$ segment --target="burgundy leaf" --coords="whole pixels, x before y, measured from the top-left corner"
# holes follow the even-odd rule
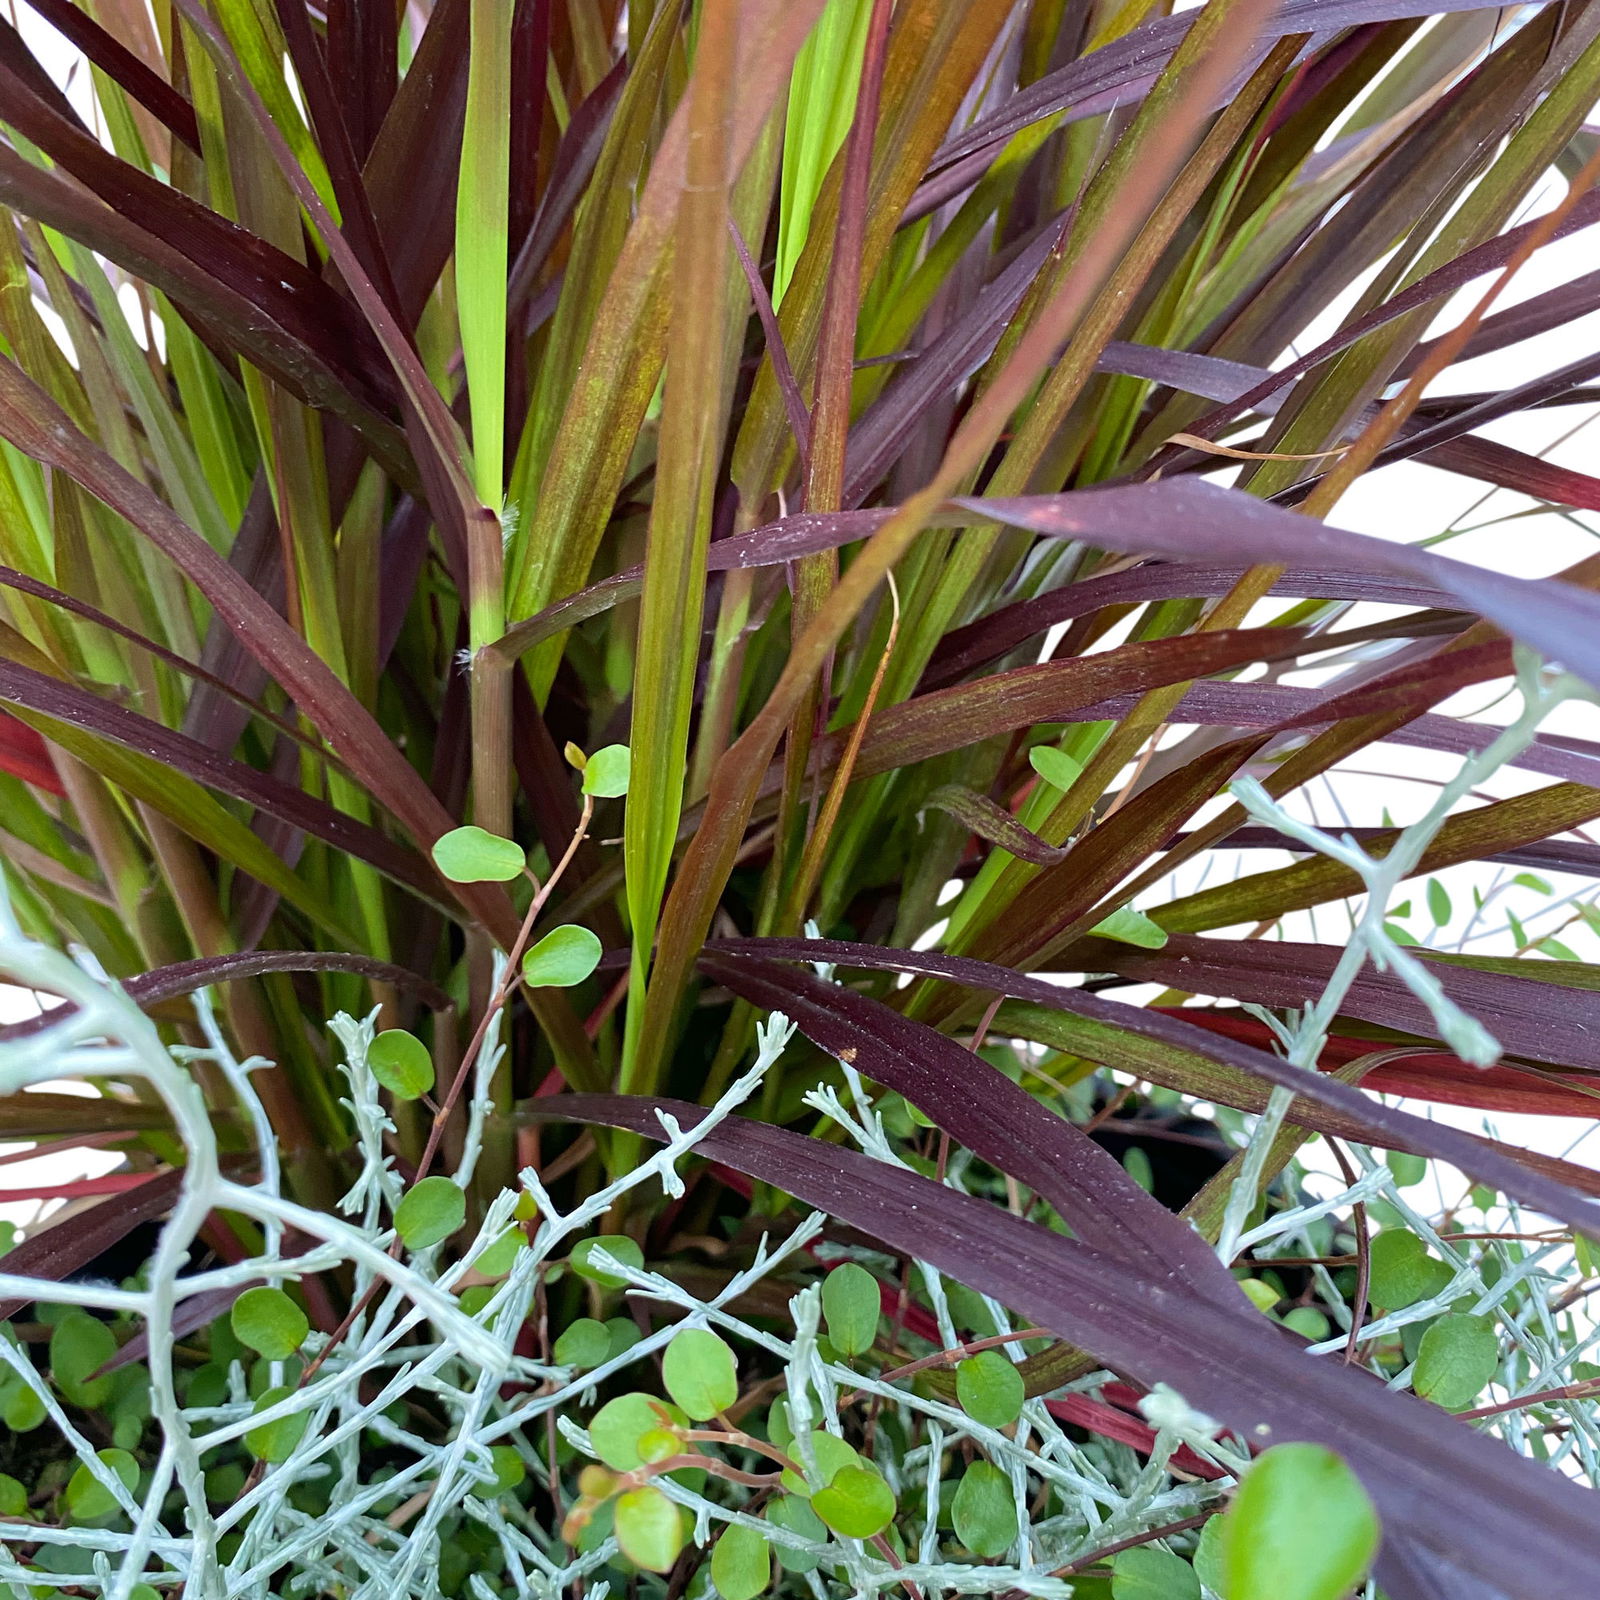
[[[1092,967],[1190,992],[1284,1008],[1303,1006],[1320,996],[1343,953],[1342,947],[1277,940],[1232,940],[1173,934],[1160,950],[1142,950],[1105,940],[1094,941]],[[1600,1071],[1600,1038],[1592,1024],[1597,1005],[1594,992],[1451,963],[1428,961],[1429,970],[1449,998],[1483,1023],[1508,1053],[1534,1060]],[[1368,968],[1359,975],[1339,1007],[1342,1015],[1424,1037],[1437,1037],[1431,1014],[1396,975]]]
[[[820,1140],[735,1117],[701,1135],[696,1153],[759,1178],[997,1300],[1149,1388],[1165,1381],[1196,1407],[1253,1442],[1313,1439],[1348,1460],[1378,1504],[1392,1549],[1407,1546],[1442,1574],[1462,1573],[1512,1600],[1547,1600],[1552,1593],[1582,1593],[1593,1572],[1595,1495],[1411,1396],[1394,1392],[1358,1368],[1305,1355],[1303,1346],[1254,1312],[1209,1299],[1138,1260],[1112,1259],[973,1197]],[[576,1095],[529,1104],[523,1118],[598,1123],[662,1140],[661,1110],[693,1129],[707,1112],[688,1103],[609,1095]],[[1394,1600],[1421,1600],[1387,1551],[1379,1572]]]
[[[945,636],[925,677],[923,688],[941,687],[1057,625],[1106,607],[1170,598],[1206,598],[1226,595],[1248,568],[1183,560],[1152,562],[1061,587],[1003,608]],[[1270,592],[1274,594],[1437,607],[1449,606],[1451,599],[1443,590],[1381,573],[1364,572],[1345,565],[1313,568],[1298,561],[1288,565]]]
[[[435,1011],[448,1010],[453,1004],[448,994],[423,976],[392,963],[361,955],[318,951],[249,951],[197,959],[160,967],[122,981],[121,988],[144,1010],[220,983],[243,980],[267,974],[300,972],[353,974],[412,995]],[[73,1009],[57,1007],[40,1015],[0,1027],[0,1042],[31,1035],[57,1023]]]
[[[1287,1087],[1306,1100],[1339,1112],[1366,1129],[1365,1140],[1388,1149],[1397,1145],[1450,1162],[1474,1178],[1595,1238],[1600,1238],[1600,1212],[1570,1188],[1535,1173],[1508,1156],[1448,1127],[1382,1105],[1348,1084],[1295,1066],[1275,1055],[1243,1046],[1173,1017],[1024,975],[991,963],[925,951],[892,950],[872,945],[831,940],[750,939],[713,941],[705,949],[721,970],[741,962],[756,962],[766,983],[781,991],[782,981],[771,973],[772,961],[830,962],[872,970],[916,973],[1069,1012],[1218,1061],[1271,1085]]]
[[[378,830],[325,803],[299,787],[237,761],[99,695],[14,662],[0,660],[0,701],[8,701],[90,732],[173,768],[214,789],[230,795],[315,836],[375,868],[422,896],[439,900],[442,886],[431,865]]]
[[[71,1216],[31,1234],[5,1255],[5,1273],[59,1283],[112,1247],[136,1227],[166,1214],[177,1200],[183,1180],[182,1171],[168,1171],[121,1192],[116,1198]],[[250,1167],[252,1158],[238,1156],[222,1157],[223,1170],[236,1178]],[[9,1319],[29,1301],[20,1298],[0,1299],[0,1320]]]
[[[200,147],[199,131],[192,104],[71,0],[29,0],[29,7],[84,53],[82,54],[198,154]]]
[[[1123,552],[1183,558],[1194,554],[1264,565],[1319,561],[1430,584],[1445,592],[1456,605],[1482,616],[1591,683],[1600,683],[1600,596],[1556,579],[1528,580],[1492,573],[1424,550],[1334,528],[1238,492],[1204,481],[1177,479],[1108,489],[1010,500],[971,499],[958,502],[1010,524]]]
[[[704,972],[761,1010],[780,1010],[825,1051],[902,1095],[973,1153],[1032,1188],[1093,1248],[1159,1265],[1211,1300],[1230,1304],[1239,1297],[1236,1285],[1206,1242],[1144,1193],[1114,1157],[972,1051],[877,1001],[816,976],[745,955],[729,961],[726,941],[700,959]]]

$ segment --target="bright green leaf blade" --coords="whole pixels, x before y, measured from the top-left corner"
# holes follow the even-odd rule
[[[555,1363],[582,1368],[591,1368],[602,1364],[610,1355],[610,1333],[605,1324],[593,1318],[579,1318],[569,1325],[555,1341],[552,1353]]]
[[[672,1567],[685,1541],[682,1512],[658,1488],[647,1485],[622,1494],[616,1501],[614,1531],[624,1554],[639,1566],[649,1571],[666,1572]]]
[[[689,1328],[678,1332],[669,1343],[663,1357],[662,1374],[664,1384],[674,1401],[695,1421],[706,1420],[726,1411],[738,1398],[738,1385],[734,1352],[719,1336],[707,1329]]]
[[[411,1033],[398,1029],[389,1029],[377,1034],[368,1050],[367,1063],[377,1081],[399,1100],[415,1100],[432,1089],[435,1082],[435,1071],[430,1053],[422,1042]]]
[[[1159,950],[1166,944],[1168,937],[1167,931],[1143,913],[1129,906],[1115,911],[1094,926],[1093,933],[1142,948]]]
[[[453,1180],[442,1176],[433,1176],[422,1180],[407,1191],[395,1208],[394,1221],[403,1242],[413,1251],[428,1248],[448,1238],[464,1225],[466,1214],[465,1194]]]
[[[1193,1567],[1176,1554],[1152,1545],[1142,1545],[1124,1551],[1113,1560],[1112,1600],[1201,1600],[1200,1582]]]
[[[627,745],[614,744],[603,748],[588,757],[583,769],[583,792],[597,798],[614,798],[626,795],[631,775],[631,751]]]
[[[432,846],[433,860],[442,874],[452,881],[464,883],[509,881],[522,874],[526,865],[525,853],[515,842],[501,837],[475,825],[465,825],[441,835]]]
[[[1025,1381],[1014,1363],[998,1349],[983,1351],[958,1363],[956,1377],[958,1398],[963,1409],[975,1420],[995,1428],[1005,1427],[1018,1419],[1025,1396]]]
[[[566,924],[553,929],[524,954],[522,968],[525,981],[532,987],[571,987],[586,980],[596,968],[602,952],[601,942],[591,930],[574,924]]]
[[[951,1502],[951,1516],[957,1537],[978,1557],[993,1558],[1001,1555],[1015,1542],[1019,1526],[1014,1489],[1008,1476],[991,1462],[980,1460],[969,1466],[960,1481]]]
[[[881,1299],[877,1281],[859,1263],[847,1262],[831,1269],[822,1286],[822,1305],[828,1337],[837,1351],[846,1356],[860,1355],[871,1349],[876,1336],[881,1306]]]
[[[267,1359],[277,1361],[285,1360],[298,1350],[309,1332],[309,1323],[303,1311],[284,1290],[270,1286],[260,1286],[247,1290],[235,1300],[230,1311],[230,1325],[240,1341]]]
[[[580,1276],[610,1289],[622,1288],[627,1281],[597,1264],[591,1264],[590,1257],[596,1249],[602,1250],[618,1263],[642,1269],[644,1262],[643,1252],[637,1242],[625,1235],[606,1235],[580,1241],[572,1250],[569,1259],[572,1270]]]
[[[1443,1315],[1424,1331],[1419,1345],[1412,1380],[1416,1393],[1449,1410],[1462,1410],[1471,1406],[1499,1368],[1499,1344],[1492,1319],[1486,1317],[1455,1313]]]
[[[723,1600],[752,1600],[766,1589],[771,1581],[772,1548],[759,1530],[742,1524],[730,1524],[723,1531],[712,1551],[710,1568],[712,1581]]]
[[[887,1483],[875,1469],[865,1466],[846,1466],[835,1474],[829,1484],[812,1495],[812,1505],[817,1516],[832,1530],[846,1537],[865,1539],[882,1532],[893,1518],[896,1508],[895,1496]]]
[[[290,1457],[303,1437],[310,1420],[309,1411],[299,1411],[258,1425],[244,1434],[245,1446],[256,1458],[270,1464],[280,1464]],[[281,1386],[266,1390],[255,1403],[254,1413],[260,1415],[297,1392],[291,1386]]]
[[[1364,1578],[1379,1545],[1378,1517],[1358,1479],[1338,1455],[1318,1445],[1296,1442],[1274,1447],[1263,1454],[1247,1472],[1225,1517],[1220,1537],[1225,1600],[1341,1600]]]
[[[657,1397],[638,1391],[616,1397],[600,1409],[589,1423],[588,1432],[591,1445],[602,1462],[618,1471],[633,1471],[644,1463],[639,1444],[644,1436],[669,1424],[686,1427],[689,1419],[679,1408]]]

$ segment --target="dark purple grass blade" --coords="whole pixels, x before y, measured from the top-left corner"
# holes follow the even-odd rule
[[[320,760],[337,764],[337,759],[285,719],[270,711],[219,678],[103,612],[72,596],[8,567],[0,566],[0,587],[16,589],[83,618],[121,637],[160,660],[177,672],[193,678],[231,700],[247,717],[258,717],[270,724],[280,733],[314,752]]]
[[[932,211],[973,185],[1015,134],[1046,117],[1061,116],[1066,123],[1094,116],[1141,97],[1178,47],[1194,18],[1187,13],[1144,24],[1105,46],[1050,73],[1010,97],[999,110],[946,141],[929,164],[930,177],[914,195],[902,221],[909,222]],[[1286,0],[1262,32],[1238,76],[1253,70],[1278,39],[1303,32],[1326,37],[1344,28],[1494,7],[1491,0]]]
[[[1318,706],[1327,698],[1319,691],[1292,685],[1218,680],[1195,684],[1169,716],[1169,723],[1236,728],[1277,728],[1296,723],[1307,727],[1319,725]],[[1465,755],[1484,751],[1502,729],[1435,714],[1423,714],[1401,729],[1385,734],[1382,742]],[[1566,781],[1600,787],[1600,745],[1582,741],[1557,742],[1550,736],[1540,736],[1509,765]],[[1076,708],[1059,720],[1074,722],[1113,720],[1126,715],[1137,699],[1128,694]]]
[[[1003,270],[981,290],[973,306],[915,355],[851,427],[842,500],[846,507],[857,507],[891,468],[931,407],[988,360],[1028,287],[1042,269],[1070,221],[1070,213],[1045,225]]]
[[[1454,293],[1480,277],[1503,267],[1541,224],[1537,218],[1501,234],[1434,271],[1349,324],[1321,344],[1266,377],[1256,387],[1197,420],[1186,431],[1213,439],[1230,422],[1263,407],[1263,403],[1315,368],[1394,319]],[[1583,197],[1553,234],[1552,243],[1600,222],[1600,193],[1598,189]],[[1147,474],[1166,470],[1175,446],[1154,456],[1144,469]]]
[[[943,687],[1057,625],[1111,606],[1174,598],[1211,598],[1226,594],[1248,570],[1244,565],[1219,565],[1185,560],[1154,562],[1072,584],[1011,605],[947,634],[921,684],[923,691]],[[1272,585],[1271,594],[1448,608],[1452,598],[1441,589],[1389,576],[1332,566],[1312,568],[1297,561]]]
[[[1495,393],[1432,424],[1410,431],[1379,455],[1375,467],[1429,453],[1433,450],[1499,418],[1538,406],[1600,375],[1600,355],[1591,353],[1548,374]]]
[[[1204,1240],[1145,1193],[1113,1156],[977,1055],[949,1038],[871,998],[814,975],[766,961],[707,953],[700,961],[705,974],[762,1010],[780,1010],[822,1049],[903,1096],[971,1152],[1031,1188],[1051,1205],[1084,1243],[1106,1254],[1158,1265],[1195,1292],[1224,1305],[1237,1303],[1240,1290]]]
[[[390,986],[417,999],[434,1011],[446,1011],[454,1004],[448,994],[422,975],[395,964],[356,954],[310,951],[249,951],[167,965],[121,981],[121,988],[144,1009],[197,992],[216,983],[239,981],[272,973],[348,973]],[[37,1016],[0,1027],[0,1041],[8,1041],[40,1032],[71,1014],[75,1007],[58,1007]]]
[[[1579,840],[1546,839],[1485,855],[1478,859],[1544,872],[1563,872],[1590,878],[1600,878],[1600,846]],[[1222,846],[1231,849],[1277,849],[1306,855],[1311,853],[1304,843],[1265,827],[1242,827],[1228,835]],[[1393,837],[1391,830],[1372,826],[1340,830],[1363,846]],[[1170,842],[1174,845],[1181,843],[1188,835],[1179,834]]]
[[[346,119],[348,110],[359,111],[365,96],[351,93],[351,85],[334,86],[323,52],[312,31],[304,0],[276,0],[276,10],[316,138],[340,209],[342,228],[355,252],[392,311],[399,311],[398,296],[360,169],[359,157]]]
[[[730,215],[728,226],[734,248],[764,334],[768,355],[796,444],[800,476],[803,482],[809,472],[811,418],[794,372],[767,286],[735,221]]]
[[[553,0],[517,0],[513,5],[510,44],[510,124],[508,142],[508,254],[514,262],[528,236],[543,198],[539,192],[539,157],[549,98],[549,61],[551,42]]]
[[[196,153],[200,152],[200,141],[196,116],[190,102],[71,0],[29,0],[29,5],[125,91]]]
[[[84,133],[88,131],[78,112],[60,88],[44,69],[10,21],[0,18],[0,68],[13,75],[50,108],[54,115]]]
[[[173,768],[200,783],[241,800],[369,864],[398,883],[437,903],[442,884],[428,862],[375,829],[325,803],[306,791],[238,761],[94,693],[13,662],[0,660],[0,702],[15,704],[78,727]]]
[[[1600,309],[1600,271],[1593,271],[1487,317],[1474,333],[1460,359],[1467,359],[1496,351],[1560,327]],[[1417,346],[1397,370],[1396,377],[1407,377],[1426,359],[1437,340],[1428,340]]]
[[[1418,454],[1427,464],[1573,509],[1600,511],[1600,479],[1556,464],[1489,439],[1466,434],[1432,445]]]
[[[183,256],[195,281],[211,280],[258,308],[246,327],[268,313],[335,371],[347,373],[352,391],[367,404],[386,410],[393,405],[395,387],[370,332],[343,299],[302,263],[251,232],[115,156],[79,126],[67,121],[13,73],[0,65],[0,114],[116,213]]]
[[[413,328],[454,245],[456,187],[466,98],[468,59],[468,0],[439,0],[432,10],[410,66],[393,98],[364,167],[364,182],[389,263],[405,326]]]
[[[1341,530],[1208,482],[1177,479],[1073,494],[1021,498],[1011,501],[968,499],[959,503],[1008,523],[1122,552],[1185,558],[1198,553],[1225,560],[1270,565],[1299,561],[1386,574],[1436,586],[1461,608],[1475,612],[1591,683],[1600,685],[1600,596],[1555,579],[1531,580],[1503,576],[1419,549]]]
[[[81,242],[168,295],[214,348],[240,351],[307,403],[324,407],[360,430],[388,469],[405,478],[397,431],[386,417],[390,394],[361,363],[351,364],[350,309],[319,279],[311,278],[304,267],[278,252],[287,267],[282,277],[267,279],[250,257],[223,253],[230,266],[226,279],[212,270],[210,259],[200,263],[58,172],[34,165],[6,146],[0,146],[0,202]],[[236,229],[245,242],[255,237]]]
[[[772,961],[825,962],[876,971],[909,972],[1074,1013],[1208,1057],[1355,1119],[1368,1130],[1367,1140],[1387,1149],[1394,1140],[1421,1154],[1449,1161],[1478,1180],[1600,1240],[1600,1209],[1564,1185],[1555,1183],[1448,1127],[1384,1106],[1339,1080],[1296,1067],[1281,1058],[1223,1039],[1173,1017],[1023,975],[991,963],[931,952],[896,950],[845,941],[790,939],[712,940],[705,950],[722,967],[744,960],[770,970]]]
[[[133,1229],[168,1212],[179,1196],[183,1175],[180,1170],[164,1173],[31,1235],[6,1254],[6,1273],[58,1282],[66,1278],[118,1243]],[[221,1165],[226,1174],[237,1177],[252,1164],[253,1157],[223,1156]],[[7,1320],[30,1301],[21,1298],[0,1299],[0,1321]]]
[[[1017,858],[1035,865],[1049,865],[1064,858],[1067,848],[1053,846],[1024,826],[1013,813],[986,796],[958,785],[942,785],[922,802],[923,809],[938,809],[960,822],[969,832],[999,846]]]
[[[1201,994],[1281,1008],[1303,1006],[1321,995],[1343,950],[1339,947],[1274,940],[1233,940],[1173,934],[1161,950],[1142,950],[1097,939],[1090,961],[1125,976]],[[1480,1020],[1509,1054],[1551,1064],[1600,1071],[1600,1031],[1592,1025],[1600,1003],[1593,992],[1444,962],[1428,962],[1429,969],[1449,998]],[[1427,1009],[1396,976],[1367,968],[1360,974],[1340,1008],[1341,1015],[1426,1038],[1438,1037]]]
[[[509,277],[508,302],[514,308],[526,304],[539,273],[584,194],[602,148],[627,77],[627,60],[620,60],[573,112],[557,151],[548,180],[526,239],[517,251]]]
[[[344,118],[355,154],[364,162],[372,148],[395,93],[398,80],[399,18],[395,7],[386,0],[327,0],[326,51],[328,77],[344,87],[347,101]]]
[[[213,548],[147,488],[77,430],[62,410],[14,364],[0,359],[0,432],[26,454],[66,473],[123,516],[201,591],[247,650],[283,686],[356,777],[425,846],[455,823],[368,711],[324,662]],[[455,886],[456,897],[508,946],[518,923],[503,892],[485,894],[481,886]]]
[[[1392,1542],[1404,1540],[1439,1574],[1471,1573],[1482,1592],[1524,1600],[1584,1592],[1594,1573],[1596,1496],[1411,1396],[1395,1393],[1356,1367],[1312,1357],[1264,1319],[1205,1299],[1138,1261],[1113,1260],[970,1196],[831,1144],[735,1116],[706,1132],[696,1152],[761,1180],[996,1299],[1146,1386],[1164,1383],[1241,1436],[1266,1444],[1307,1438],[1335,1450],[1351,1464],[1378,1505]],[[707,1112],[684,1102],[580,1094],[529,1104],[526,1120],[600,1123],[663,1140],[658,1108],[692,1129]],[[1404,1569],[1384,1558],[1394,1600],[1432,1600],[1432,1592],[1406,1589]]]

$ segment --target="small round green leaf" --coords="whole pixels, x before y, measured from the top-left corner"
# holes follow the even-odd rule
[[[1402,1309],[1441,1292],[1450,1282],[1453,1273],[1447,1264],[1430,1255],[1419,1236],[1402,1228],[1390,1228],[1377,1235],[1369,1245],[1370,1265],[1369,1295],[1374,1304],[1388,1310]]]
[[[779,1527],[819,1544],[828,1542],[828,1530],[805,1499],[785,1494],[768,1506],[765,1519]],[[778,1561],[784,1571],[800,1575],[816,1570],[820,1560],[814,1555],[775,1542],[774,1546]]]
[[[831,1270],[822,1284],[822,1306],[828,1337],[836,1349],[844,1356],[860,1355],[871,1349],[877,1332],[881,1303],[878,1281],[865,1269],[855,1262],[846,1262]]]
[[[1499,1368],[1499,1345],[1493,1321],[1485,1317],[1461,1314],[1445,1314],[1432,1323],[1420,1339],[1412,1379],[1415,1393],[1451,1411],[1470,1408]]]
[[[113,1387],[112,1376],[93,1376],[118,1350],[116,1339],[107,1325],[81,1309],[73,1308],[65,1313],[52,1331],[49,1348],[50,1367],[56,1387],[69,1402],[87,1409],[97,1409],[110,1398]]]
[[[1428,880],[1426,892],[1430,914],[1436,926],[1444,926],[1450,921],[1452,908],[1450,896],[1442,883],[1436,877]]]
[[[1398,1187],[1410,1187],[1422,1181],[1428,1170],[1426,1159],[1408,1152],[1391,1151],[1386,1153],[1385,1162],[1394,1175]]]
[[[398,1099],[406,1101],[414,1100],[432,1089],[435,1082],[435,1069],[429,1052],[420,1040],[406,1030],[390,1029],[379,1033],[373,1040],[367,1055],[367,1063],[377,1081]]]
[[[395,1209],[394,1222],[407,1248],[419,1250],[438,1244],[464,1226],[466,1211],[465,1196],[460,1187],[447,1177],[433,1176],[422,1180],[407,1191]]]
[[[1159,949],[1166,944],[1168,937],[1166,930],[1142,912],[1130,907],[1124,907],[1114,911],[1091,929],[1092,933],[1142,948]]]
[[[520,1452],[511,1445],[495,1445],[490,1448],[496,1492],[505,1493],[515,1489],[526,1479],[526,1468]]]
[[[1029,750],[1029,763],[1045,782],[1064,792],[1070,788],[1082,770],[1082,764],[1058,749],[1044,744]]]
[[[966,1469],[951,1501],[951,1514],[956,1535],[967,1548],[980,1557],[991,1558],[1002,1554],[1015,1542],[1019,1526],[1013,1487],[1005,1473],[991,1462],[979,1459]]]
[[[570,987],[581,983],[591,975],[599,961],[602,950],[601,942],[591,930],[577,925],[569,924],[555,927],[524,954],[522,966],[524,980],[532,987]]]
[[[895,1496],[880,1473],[868,1466],[848,1466],[840,1469],[825,1488],[817,1490],[812,1497],[812,1506],[817,1515],[829,1528],[845,1537],[865,1539],[882,1532],[893,1518],[896,1508]]]
[[[615,1502],[614,1532],[623,1553],[640,1567],[654,1572],[665,1572],[671,1569],[685,1541],[681,1510],[653,1486],[647,1485],[621,1494]]]
[[[1025,1398],[1025,1382],[1015,1364],[998,1349],[982,1351],[958,1364],[956,1374],[958,1400],[962,1407],[974,1420],[996,1429],[1017,1421]]]
[[[15,1518],[27,1516],[28,1498],[25,1486],[17,1479],[7,1474],[0,1473],[0,1516]]]
[[[590,1257],[596,1249],[601,1249],[619,1263],[642,1269],[644,1262],[643,1253],[638,1243],[627,1235],[601,1235],[581,1241],[573,1249],[569,1258],[570,1267],[579,1276],[611,1289],[624,1287],[626,1280],[590,1262]]]
[[[1320,1342],[1329,1336],[1330,1326],[1327,1317],[1317,1308],[1310,1306],[1297,1306],[1288,1311],[1282,1319],[1282,1325],[1312,1343]]]
[[[527,862],[523,850],[513,841],[503,838],[475,825],[467,825],[442,834],[433,844],[432,853],[434,861],[442,875],[453,881],[466,883],[492,881],[501,882],[512,880],[524,871]]]
[[[556,1340],[552,1352],[555,1363],[582,1368],[591,1368],[601,1365],[610,1355],[611,1333],[604,1323],[592,1318],[579,1318],[569,1325]]]
[[[602,748],[588,757],[583,769],[583,792],[598,798],[612,798],[626,795],[629,786],[631,763],[631,753],[628,745],[614,744]]]
[[[1279,1291],[1271,1284],[1259,1278],[1248,1277],[1239,1281],[1239,1286],[1254,1306],[1263,1313],[1272,1311],[1281,1297]]]
[[[501,1278],[511,1271],[518,1255],[527,1245],[526,1235],[520,1227],[512,1224],[486,1246],[472,1261],[473,1270],[487,1278]]]
[[[1376,1513],[1359,1480],[1339,1456],[1319,1445],[1295,1441],[1269,1449],[1249,1468],[1222,1522],[1220,1540],[1225,1600],[1340,1600],[1361,1583],[1378,1548],[1380,1530]]]
[[[771,1546],[759,1530],[742,1524],[729,1524],[713,1548],[710,1566],[712,1582],[723,1600],[750,1600],[764,1592],[771,1582]]]
[[[651,1431],[661,1429],[667,1422],[686,1427],[689,1419],[679,1408],[657,1397],[640,1392],[632,1392],[616,1397],[601,1408],[588,1424],[590,1443],[600,1460],[617,1471],[633,1471],[644,1463],[639,1446],[641,1438]]]
[[[108,1518],[120,1512],[120,1503],[92,1472],[88,1466],[79,1464],[66,1488],[66,1505],[75,1521],[88,1523]],[[133,1455],[122,1449],[109,1448],[96,1451],[97,1459],[112,1472],[130,1492],[138,1481],[138,1465]]]
[[[1214,1514],[1203,1526],[1193,1556],[1194,1570],[1204,1586],[1216,1594],[1224,1593],[1225,1576],[1222,1553],[1223,1517]]]
[[[810,1432],[810,1446],[816,1469],[816,1485],[826,1485],[841,1471],[848,1467],[861,1467],[867,1464],[844,1439],[819,1428]],[[795,1473],[786,1469],[781,1480],[782,1485],[789,1493],[809,1497],[814,1487]],[[791,1438],[788,1444],[778,1446],[795,1460],[802,1461],[802,1454]]]
[[[3,1401],[0,1405],[0,1424],[12,1434],[26,1433],[41,1426],[48,1415],[44,1401],[32,1388],[20,1382],[5,1392]]]
[[[671,1427],[658,1426],[643,1432],[634,1443],[642,1462],[649,1464],[657,1463],[687,1452],[689,1447]]]
[[[715,1333],[703,1328],[688,1328],[677,1333],[669,1343],[663,1357],[662,1375],[664,1384],[671,1396],[690,1418],[697,1421],[712,1418],[735,1404],[738,1394],[735,1356],[731,1348]]]
[[[304,1434],[309,1421],[309,1412],[300,1411],[260,1425],[244,1434],[244,1443],[253,1456],[270,1464],[280,1464],[291,1456]],[[254,1403],[254,1413],[259,1415],[296,1392],[289,1385],[269,1389]]]
[[[247,1290],[234,1301],[230,1314],[230,1323],[234,1333],[244,1344],[270,1360],[285,1360],[300,1348],[309,1331],[309,1323],[304,1313],[289,1295],[280,1288],[263,1286]]]
[[[1200,1580],[1191,1566],[1177,1555],[1152,1545],[1142,1545],[1126,1550],[1114,1558],[1111,1590],[1113,1600],[1201,1600]]]

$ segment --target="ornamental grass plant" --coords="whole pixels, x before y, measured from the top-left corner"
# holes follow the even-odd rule
[[[0,1030],[0,1130],[26,1154],[101,1161],[99,1175],[9,1191],[56,1202],[0,1259],[0,1583],[19,1595],[327,1596],[1020,1594],[1119,1600],[1507,1600],[1593,1592],[1600,1570],[1595,1171],[1480,1121],[1512,1111],[1593,1124],[1599,1075],[1600,564],[1548,532],[1593,531],[1600,478],[1518,447],[1528,418],[1593,414],[1600,272],[1527,282],[1600,217],[1600,1],[1215,0],[1184,10],[1100,0],[96,0],[33,0],[0,38],[0,973],[47,1008]],[[1352,531],[1348,505],[1401,477],[1495,496],[1486,521]],[[1343,807],[1375,768],[1382,800]]]

